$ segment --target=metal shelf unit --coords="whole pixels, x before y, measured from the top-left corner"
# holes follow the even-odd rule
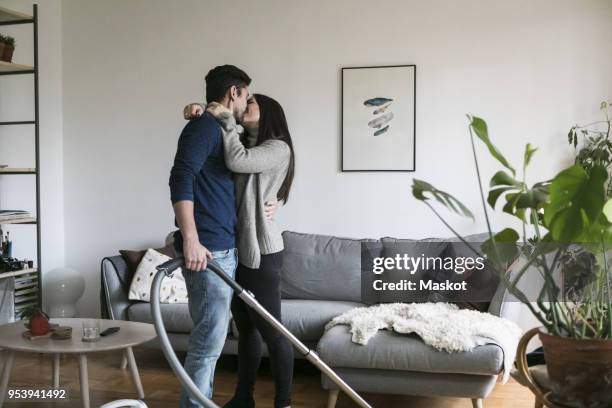
[[[39,114],[39,72],[38,49],[38,14],[37,5],[33,4],[32,16],[0,7],[0,26],[31,24],[33,29],[33,41],[34,65],[30,66],[4,62],[0,62],[0,76],[27,75],[32,75],[34,90],[34,120],[12,121],[0,122],[0,136],[3,127],[10,126],[33,125],[35,141],[35,168],[10,168],[0,169],[0,176],[19,175],[29,175],[35,177],[36,198],[36,216],[26,220],[7,222],[1,224],[30,225],[36,226],[37,258],[36,267],[19,271],[0,273],[0,279],[15,278],[15,319],[24,308],[33,305],[42,306],[42,290],[40,277],[42,268],[41,244],[40,177],[39,171],[40,153],[39,133],[40,129]]]

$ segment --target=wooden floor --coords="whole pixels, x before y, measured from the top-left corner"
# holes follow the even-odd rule
[[[120,353],[104,353],[93,355],[89,360],[89,375],[91,406],[96,407],[113,400],[128,398],[135,398],[136,394],[128,369],[122,371],[119,367],[121,358]],[[154,350],[136,349],[135,353],[146,395],[145,401],[149,407],[177,407],[180,389],[179,384],[160,351]],[[327,392],[321,388],[319,371],[304,360],[297,360],[295,367],[292,408],[322,408],[326,406]],[[9,387],[22,386],[51,385],[51,356],[37,355],[17,354],[10,381]],[[365,393],[364,397],[373,407],[396,408],[472,408],[471,401],[467,399],[410,397],[393,395],[371,394]],[[7,403],[4,407],[80,407],[80,397],[78,375],[78,364],[75,357],[63,356],[61,362],[60,386],[68,389],[70,401],[62,403]],[[512,380],[508,384],[502,385],[498,384],[494,391],[485,401],[484,408],[532,408],[535,400],[528,390]],[[214,399],[217,404],[221,405],[230,399],[235,385],[236,356],[224,356],[219,361],[215,378]],[[255,397],[258,408],[273,408],[273,381],[265,358],[258,379]],[[341,393],[336,407],[347,408],[357,406]]]

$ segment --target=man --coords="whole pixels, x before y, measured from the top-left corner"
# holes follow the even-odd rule
[[[220,125],[211,114],[205,113],[187,124],[180,135],[176,154],[169,181],[173,206],[179,231],[175,233],[175,249],[185,257],[184,275],[189,299],[189,310],[193,323],[185,365],[185,369],[203,394],[211,399],[215,366],[223,347],[228,329],[230,303],[233,290],[213,272],[206,270],[208,260],[214,259],[229,276],[234,277],[237,261],[235,246],[235,235],[236,217],[234,187],[231,171],[224,165],[223,142]],[[232,65],[214,67],[206,76],[206,98],[208,103],[215,101],[232,111],[239,124],[246,109],[251,80],[245,72]],[[183,390],[180,403],[181,408],[201,406]]]

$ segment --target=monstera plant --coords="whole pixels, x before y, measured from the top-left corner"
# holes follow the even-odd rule
[[[473,214],[460,200],[422,180],[413,179],[412,192],[414,197],[426,204],[441,221],[466,245],[500,271],[500,277],[514,297],[525,304],[542,325],[539,334],[544,346],[548,369],[553,385],[552,399],[561,405],[595,408],[612,406],[612,277],[609,252],[612,247],[612,201],[607,194],[610,184],[607,167],[612,161],[612,143],[608,142],[610,119],[606,133],[596,135],[577,156],[575,164],[560,171],[553,179],[527,183],[527,170],[537,150],[532,144],[526,143],[521,169],[517,171],[490,139],[486,122],[477,116],[468,116],[470,138],[482,211],[489,233],[489,239],[479,246],[466,241],[437,210],[435,203],[460,215],[474,218]],[[503,167],[490,178],[487,192],[483,184],[476,148],[477,141],[483,142],[490,155]],[[512,226],[494,226],[489,213],[500,210],[518,219]],[[520,288],[522,279],[532,278],[535,273],[542,282],[535,297]],[[569,133],[573,144],[578,134],[590,137],[577,125]],[[589,156],[587,149],[597,154]]]

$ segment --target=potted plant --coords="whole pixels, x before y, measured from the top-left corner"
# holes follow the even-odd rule
[[[13,53],[14,51],[16,42],[14,38],[10,36],[3,36],[2,41],[4,45],[3,51],[2,54],[2,60],[6,62],[12,62]]]
[[[469,116],[469,131],[483,212],[489,232],[489,239],[477,248],[461,237],[431,204],[432,199],[460,215],[474,217],[469,209],[453,196],[421,180],[413,180],[412,192],[415,198],[425,203],[444,224],[475,253],[486,258],[500,273],[501,279],[516,298],[525,304],[542,325],[539,336],[543,344],[547,366],[553,389],[550,399],[562,406],[596,408],[612,407],[612,277],[609,251],[612,247],[612,201],[607,194],[610,185],[608,170],[612,155],[604,153],[612,148],[609,140],[610,120],[608,115],[609,103],[603,103],[602,108],[606,115],[606,130],[594,136],[587,127],[574,126],[569,134],[570,142],[577,145],[577,134],[583,134],[588,142],[578,154],[574,164],[558,173],[552,180],[542,181],[529,185],[526,180],[527,169],[537,149],[530,144],[526,145],[520,175],[490,139],[486,122],[481,118]],[[494,174],[490,180],[488,193],[485,197],[475,145],[475,138],[484,143],[489,152],[504,168]],[[521,227],[519,231],[509,226],[493,233],[489,212],[496,210],[499,201],[505,201],[501,211],[518,218]],[[536,298],[530,298],[517,284],[533,273],[540,275],[543,283]],[[521,257],[520,267],[510,275],[506,267]]]
[[[0,61],[3,61],[3,56],[5,45],[5,35],[4,37],[1,33],[0,35]]]

